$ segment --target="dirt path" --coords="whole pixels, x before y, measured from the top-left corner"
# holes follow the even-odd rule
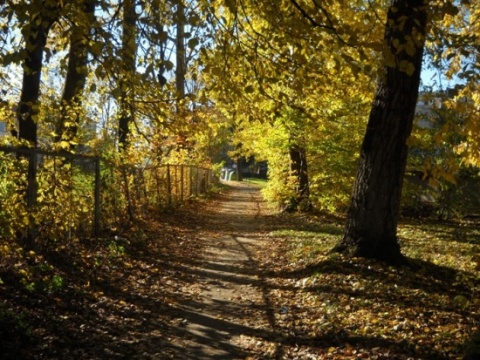
[[[263,238],[265,207],[258,189],[250,185],[236,182],[230,184],[231,190],[208,207],[204,225],[199,231],[206,250],[200,261],[187,270],[198,277],[198,290],[195,300],[186,301],[181,307],[178,316],[179,348],[183,350],[182,359],[248,359],[249,348],[254,347],[256,342],[274,337],[274,328],[272,312],[262,279],[259,278],[257,265],[252,255],[253,250],[265,243]]]

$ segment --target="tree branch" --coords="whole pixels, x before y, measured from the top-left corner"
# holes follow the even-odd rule
[[[323,8],[316,0],[312,0],[312,1],[316,8],[320,9],[327,21],[329,25],[322,24],[318,22],[303,9],[301,5],[295,0],[290,0],[294,7],[300,12],[302,16],[306,18],[313,27],[317,27],[325,29],[331,31],[340,42],[345,45],[351,47],[356,47],[349,43],[342,38],[337,31],[335,27],[328,11]]]
[[[333,28],[319,23],[314,19],[300,6],[296,0],[290,0],[290,1],[293,5],[302,15],[304,17],[308,20],[313,27],[315,27],[326,28],[326,29],[334,31],[335,29]]]

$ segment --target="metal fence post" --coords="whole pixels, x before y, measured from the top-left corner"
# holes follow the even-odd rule
[[[159,170],[159,168],[155,167],[155,171],[156,189],[156,201],[155,206],[159,208],[160,208],[161,200],[161,192],[160,188],[161,184],[158,172]]]
[[[37,201],[37,183],[36,179],[37,173],[37,153],[33,148],[29,153],[29,157],[27,179],[27,183],[26,196],[29,221],[27,238],[26,241],[28,246],[33,248],[34,246],[36,231],[35,219],[34,214],[34,207]]]
[[[101,181],[100,176],[101,178],[100,165],[100,158],[96,156],[95,161],[95,172],[94,205],[94,233],[95,237],[98,237],[100,233],[100,209]]]
[[[183,164],[181,165],[180,166],[180,197],[182,203],[184,200],[184,168]]]
[[[196,169],[195,178],[195,196],[198,196],[198,191],[199,189],[198,190],[199,185],[198,187],[199,173],[198,175],[199,170],[197,166],[195,169]]]
[[[193,193],[193,188],[192,171],[192,167],[190,164],[189,169],[189,197],[192,197]]]
[[[178,185],[178,165],[173,165],[174,169],[174,190],[176,201],[178,201],[178,196],[179,192]]]
[[[168,206],[171,206],[172,204],[172,196],[171,181],[170,170],[170,166],[171,165],[167,164],[167,171],[166,175],[167,181],[167,188],[168,202]]]

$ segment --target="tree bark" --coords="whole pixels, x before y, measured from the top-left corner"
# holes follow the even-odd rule
[[[185,16],[185,6],[182,0],[178,1],[176,16],[176,26],[177,30],[176,39],[176,68],[175,72],[176,78],[176,86],[178,102],[180,102],[184,98],[185,94],[185,76],[186,72],[185,49],[185,25],[186,21]],[[178,112],[182,112],[179,104],[177,107]]]
[[[88,54],[88,45],[91,37],[90,34],[95,19],[94,14],[96,0],[83,0],[76,3],[77,8],[73,14],[74,20],[74,24],[70,30],[70,46],[67,73],[62,97],[61,112],[61,119],[57,125],[55,141],[58,142],[62,140],[67,141],[69,149],[73,147],[71,143],[77,135],[79,123],[79,108],[82,103],[82,94],[85,87],[88,72],[87,68]]]
[[[237,169],[236,167],[237,177],[237,181],[243,181],[243,157],[241,157],[239,156],[236,161]]]
[[[136,28],[137,17],[135,9],[135,0],[124,0],[123,5],[123,23],[122,46],[122,71],[120,83],[121,96],[120,103],[120,117],[118,127],[118,136],[119,148],[125,150],[129,145],[130,124],[134,122],[134,104],[133,102],[135,89],[134,88],[134,81],[136,66],[136,62],[137,42],[136,37],[137,33]]]
[[[54,6],[47,6],[43,2],[37,1],[31,4],[33,13],[35,14],[23,30],[25,38],[25,58],[23,66],[24,74],[23,72],[22,89],[19,104],[17,111],[18,131],[18,135],[14,130],[11,134],[29,142],[32,146],[36,147],[38,143],[37,134],[37,118],[39,111],[39,105],[40,85],[43,62],[43,57],[49,32],[53,24],[58,18],[59,14],[58,12],[59,8],[58,4]]]
[[[298,145],[293,145],[289,147],[290,167],[291,173],[297,178],[297,185],[295,191],[295,197],[290,200],[285,210],[289,212],[300,210],[307,211],[311,209],[311,204],[309,196],[310,195],[309,188],[309,183],[307,161],[306,151],[305,148]]]
[[[59,16],[60,5],[55,2],[32,1],[29,5],[29,13],[34,14],[22,30],[25,39],[22,87],[17,113],[18,131],[12,129],[12,135],[26,141],[30,146],[37,147],[38,143],[37,130],[37,119],[39,112],[39,101],[41,76],[43,65],[43,57],[49,32],[52,26]],[[37,154],[33,151],[29,157],[25,200],[30,213],[36,202],[37,192]],[[31,212],[29,216],[29,226],[27,234],[17,233],[18,237],[26,249],[35,249],[35,224]],[[21,179],[16,180],[21,183]]]
[[[361,150],[361,156],[343,238],[334,250],[353,256],[372,258],[392,263],[398,263],[403,260],[396,234],[400,201],[407,156],[407,148],[406,141],[411,132],[418,92],[428,15],[428,0],[394,0],[388,12],[385,35],[384,64],[382,73],[379,77],[375,97]]]

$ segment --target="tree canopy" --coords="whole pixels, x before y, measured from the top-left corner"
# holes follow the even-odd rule
[[[370,136],[381,140],[398,125],[406,128],[397,145],[386,141],[385,148],[375,150],[373,156],[391,151],[402,156],[400,170],[393,175],[397,190],[385,190],[386,202],[400,197],[405,171],[418,173],[420,180],[435,188],[440,197],[467,173],[474,175],[480,163],[478,108],[480,104],[478,81],[480,67],[478,42],[480,6],[474,1],[433,0],[429,1],[303,0],[260,1],[246,0],[178,0],[141,2],[132,0],[36,1],[6,0],[0,6],[0,81],[2,93],[1,121],[7,124],[11,135],[2,137],[2,143],[121,157],[131,164],[159,163],[190,163],[210,166],[226,159],[228,149],[232,158],[251,157],[269,162],[269,183],[264,196],[286,209],[303,210],[314,208],[327,212],[344,212],[348,209],[359,157],[363,160]],[[389,93],[396,100],[408,92],[414,95],[386,111],[380,126],[385,126],[383,132],[369,133],[375,126],[370,120]],[[444,88],[438,83],[428,88],[418,84],[421,67],[430,68],[453,82],[454,88]],[[420,100],[431,109],[420,117],[430,125],[422,127],[414,120],[416,95],[420,89]],[[387,177],[380,173],[375,176],[379,182],[368,189],[378,192]],[[390,91],[399,89],[399,77],[411,82],[397,95]],[[385,166],[390,168],[392,160],[385,160]],[[395,201],[393,213],[400,211]],[[394,230],[396,221],[389,221]]]

